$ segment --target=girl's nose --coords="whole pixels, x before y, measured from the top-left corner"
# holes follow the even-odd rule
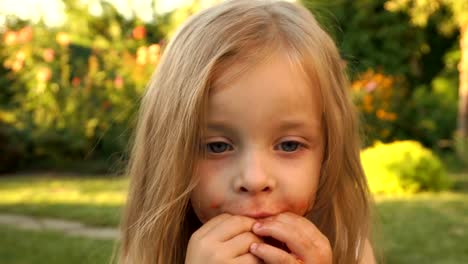
[[[246,193],[253,194],[265,192],[271,192],[274,187],[274,180],[266,163],[261,153],[252,153],[246,156],[239,172],[239,174],[236,180],[235,188],[238,193]]]

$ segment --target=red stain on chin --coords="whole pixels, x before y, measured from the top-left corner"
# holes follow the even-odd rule
[[[299,215],[304,215],[309,211],[312,209],[313,204],[312,204],[308,201],[299,201],[293,204],[292,203],[291,209],[293,210],[292,212]]]
[[[217,203],[214,201],[212,201],[210,205],[211,210],[212,209],[215,209],[219,207],[218,203]]]

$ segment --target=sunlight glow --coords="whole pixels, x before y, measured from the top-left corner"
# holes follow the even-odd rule
[[[4,16],[9,15],[15,15],[22,19],[30,19],[34,22],[38,22],[42,18],[47,25],[52,26],[57,26],[63,23],[66,18],[64,12],[64,3],[60,0],[2,0],[0,3],[0,24],[4,25]],[[152,0],[105,0],[113,4],[114,4],[118,11],[122,13],[126,17],[131,17],[133,11],[137,16],[146,21],[152,20]],[[168,12],[178,7],[190,2],[190,0],[156,0],[156,5],[154,9],[159,13],[163,13]],[[93,14],[99,14],[100,10],[100,7],[95,0],[81,0],[82,2],[90,4],[90,12]]]
[[[66,19],[64,12],[65,7],[62,0],[0,0],[0,27],[4,27],[4,17],[8,15],[15,15],[22,19],[30,19],[34,22],[38,22],[42,18],[47,26],[60,26]],[[168,12],[193,2],[193,0],[104,0],[113,4],[120,13],[129,19],[133,13],[144,21],[151,21],[153,17],[153,10],[160,14]],[[90,13],[98,15],[100,12],[99,0],[77,0],[89,4]],[[220,0],[199,0],[202,6],[209,6]],[[285,0],[288,1],[296,1],[294,0]],[[154,4],[154,8],[151,6]]]

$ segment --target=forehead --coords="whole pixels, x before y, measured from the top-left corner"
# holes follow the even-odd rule
[[[308,120],[312,122],[320,121],[321,115],[321,103],[319,89],[314,84],[310,82],[308,77],[299,65],[291,62],[288,56],[284,54],[274,54],[269,58],[255,65],[241,64],[236,64],[220,74],[210,92],[208,114],[209,119],[213,119],[227,117],[232,117],[240,119],[247,119],[257,117],[271,118],[271,121],[287,118]]]
[[[228,131],[236,130],[259,136],[278,131],[296,130],[304,131],[310,135],[321,135],[322,120],[321,105],[318,88],[313,86],[303,72],[296,65],[292,64],[286,56],[280,54],[255,65],[244,68],[238,68],[246,65],[237,65],[226,71],[225,76],[221,76],[221,80],[210,92],[206,126],[209,130]]]

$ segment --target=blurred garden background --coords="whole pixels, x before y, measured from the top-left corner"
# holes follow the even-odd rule
[[[86,228],[113,230],[118,226],[121,209],[125,201],[128,178],[122,173],[128,158],[128,145],[141,95],[176,27],[192,14],[221,0],[177,1],[137,0],[47,0],[0,0],[0,263],[108,263],[118,239],[113,236],[86,235]],[[322,25],[334,38],[348,67],[352,96],[361,117],[363,139],[362,160],[375,201],[375,244],[377,253],[388,263],[468,263],[468,0],[329,0],[302,0],[303,4],[314,12]],[[71,225],[68,229],[59,227],[63,223]]]

